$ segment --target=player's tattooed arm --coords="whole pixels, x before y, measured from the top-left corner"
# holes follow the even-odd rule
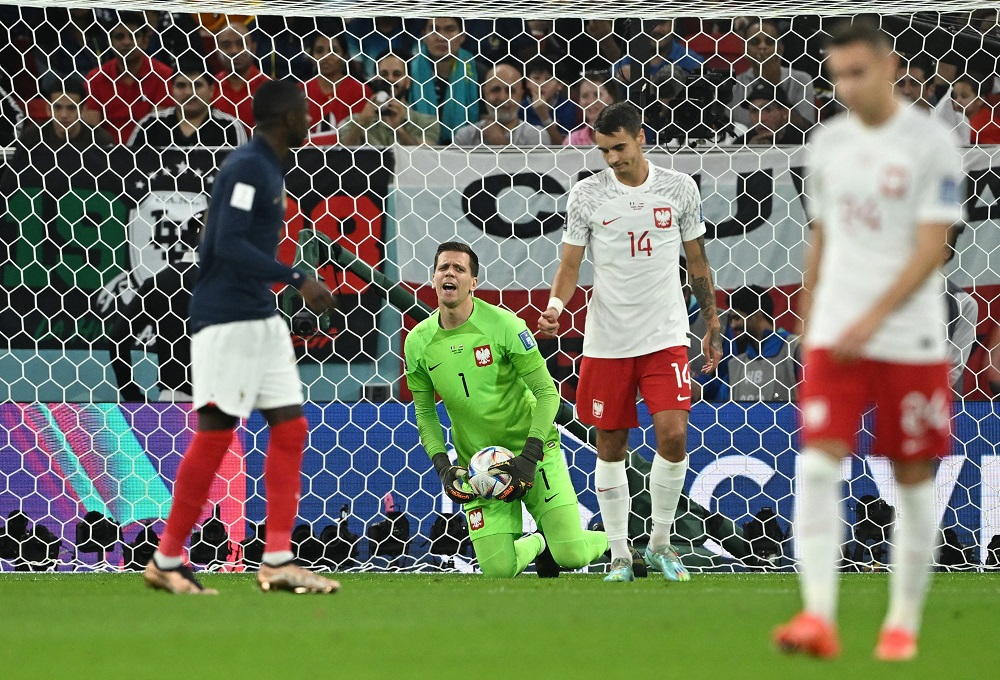
[[[703,350],[706,361],[703,372],[712,372],[722,358],[723,350],[721,327],[717,312],[713,279],[705,248],[704,237],[700,236],[690,241],[685,241],[684,245],[690,284],[705,320],[708,332],[703,342]]]

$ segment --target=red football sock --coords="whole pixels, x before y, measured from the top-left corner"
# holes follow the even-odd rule
[[[207,499],[212,481],[232,441],[233,429],[196,432],[179,466],[173,493],[173,502],[164,533],[159,544],[159,551],[166,557],[178,557],[182,555],[183,546],[200,515]]]
[[[271,427],[264,472],[267,501],[265,552],[270,553],[291,550],[291,534],[296,516],[301,486],[301,465],[308,426],[305,417],[299,417]]]

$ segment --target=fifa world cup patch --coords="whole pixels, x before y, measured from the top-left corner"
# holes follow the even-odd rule
[[[604,409],[604,405],[603,401],[597,400],[593,400],[592,410],[594,418],[601,418],[603,414]]]
[[[672,207],[664,207],[662,208],[654,208],[653,212],[655,227],[661,229],[666,229],[672,226]]]
[[[478,346],[474,348],[474,354],[477,367],[484,367],[493,364],[493,357],[490,345],[485,345],[483,346]]]
[[[468,512],[468,521],[470,529],[473,531],[482,529],[485,525],[483,510],[478,508]]]
[[[525,329],[524,331],[520,332],[518,336],[520,339],[525,349],[529,350],[533,349],[536,345],[534,338],[529,330]]]

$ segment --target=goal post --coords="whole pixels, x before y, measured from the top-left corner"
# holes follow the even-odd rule
[[[8,38],[0,70],[0,243],[0,274],[8,302],[0,311],[0,571],[123,569],[139,563],[151,535],[161,533],[179,460],[192,436],[195,416],[184,399],[184,272],[189,272],[213,181],[232,144],[202,143],[168,127],[169,144],[127,144],[134,128],[150,135],[176,111],[175,72],[204,87],[221,136],[235,124],[253,132],[241,83],[273,76],[300,80],[317,114],[308,144],[294,153],[286,178],[286,231],[277,256],[285,262],[304,261],[335,291],[339,305],[318,333],[295,335],[310,424],[296,542],[298,555],[322,569],[474,570],[473,556],[434,553],[434,520],[455,511],[420,445],[401,363],[404,335],[437,306],[429,275],[436,246],[447,239],[468,242],[483,266],[477,296],[515,312],[534,330],[558,262],[568,194],[578,181],[606,167],[588,132],[594,111],[625,98],[642,108],[651,161],[695,177],[704,207],[707,248],[724,310],[731,291],[749,284],[766,288],[774,303],[774,326],[795,332],[807,225],[804,139],[841,110],[823,69],[824,38],[832,22],[869,12],[892,38],[901,60],[899,91],[925,105],[964,142],[965,216],[947,271],[958,356],[953,451],[936,476],[942,569],[997,569],[1000,528],[1000,330],[1000,166],[987,113],[1000,102],[1000,36],[995,2],[708,2],[699,4],[637,2],[613,18],[606,4],[538,2],[529,5],[404,3],[389,8],[369,2],[149,2],[118,8],[143,13],[129,36],[112,34],[131,14],[108,13],[99,2],[13,3],[0,16]],[[794,403],[713,401],[713,384],[705,383],[706,398],[693,406],[688,441],[690,465],[675,536],[692,568],[710,570],[793,569],[795,554],[791,525],[799,428]],[[212,488],[191,553],[200,568],[252,568],[265,508],[262,482],[266,427],[259,414],[242,424]],[[592,269],[585,264],[559,339],[537,339],[564,401],[557,417],[584,524],[596,517],[594,432],[576,421],[573,410]],[[887,461],[861,456],[846,463],[844,569],[882,570],[897,497]],[[503,86],[520,94],[513,109],[541,143],[462,147],[458,130],[508,103],[489,99],[484,87],[502,63],[521,75]],[[113,61],[125,38],[165,66],[159,83],[120,107],[102,96],[91,71]],[[641,543],[648,531],[641,472],[655,450],[651,419],[640,403],[641,427],[630,440],[630,491],[634,494],[632,538]],[[765,79],[782,92],[791,137],[764,135],[746,96]],[[410,533],[397,555],[375,529],[391,509],[409,516]],[[126,319],[129,363],[112,357],[111,331]],[[448,83],[437,77],[439,38],[459,65]],[[375,100],[379,91],[408,108],[407,127]],[[409,84],[393,89],[392,64],[378,65],[386,53],[398,58]],[[864,420],[860,449],[869,454],[873,422]],[[696,323],[691,361],[699,361]]]

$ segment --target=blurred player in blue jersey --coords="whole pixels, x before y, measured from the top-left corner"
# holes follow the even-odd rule
[[[143,574],[148,586],[174,593],[215,594],[201,585],[183,561],[183,547],[206,502],[212,480],[230,444],[237,422],[259,408],[271,429],[263,480],[267,491],[267,537],[258,582],[262,590],[282,589],[297,592],[336,592],[339,583],[317,576],[293,563],[290,539],[300,491],[300,468],[308,426],[302,411],[303,393],[287,326],[278,315],[271,285],[277,281],[297,287],[309,308],[320,314],[333,308],[332,292],[320,282],[277,261],[275,255],[284,227],[285,203],[284,176],[290,151],[304,142],[310,122],[302,90],[288,80],[264,83],[254,94],[255,136],[226,159],[215,181],[199,254],[201,267],[190,305],[193,405],[198,412],[197,430],[178,470],[172,508],[158,549]]]

